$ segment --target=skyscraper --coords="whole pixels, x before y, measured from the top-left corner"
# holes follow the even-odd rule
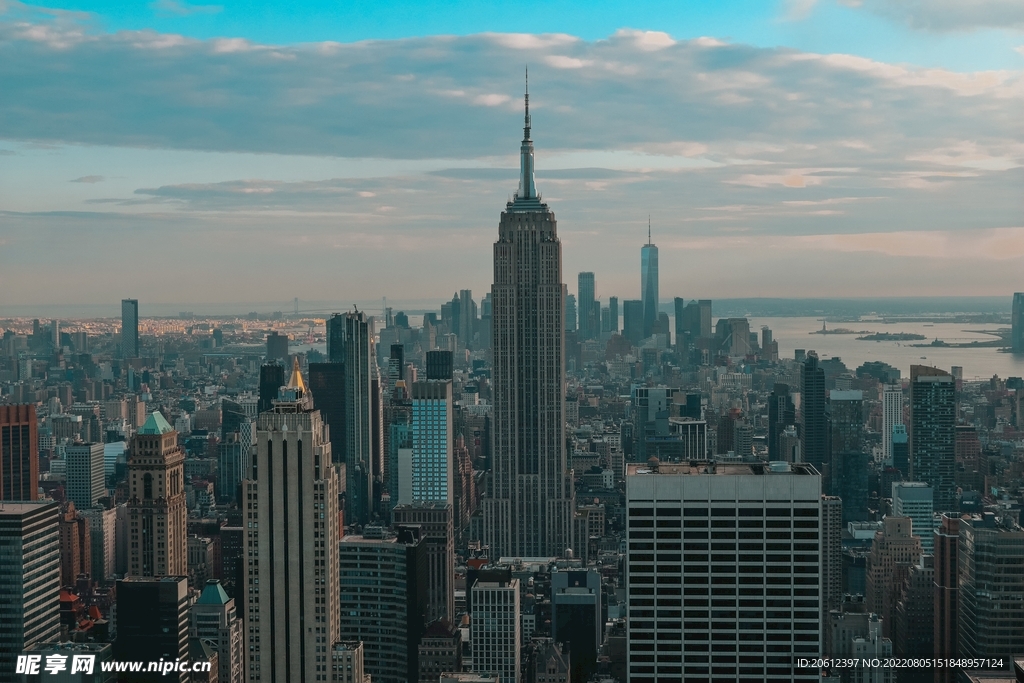
[[[346,450],[346,365],[342,362],[330,362],[328,363],[310,363],[308,367],[310,392],[314,398],[314,406],[319,410],[322,419],[329,429],[332,457],[335,463],[343,462]]]
[[[909,437],[909,463],[911,480],[928,483],[933,488],[935,510],[940,512],[957,510],[955,478],[955,439],[956,413],[955,382],[950,374],[936,368],[914,365],[911,369],[911,407]]]
[[[58,522],[59,512],[57,502],[41,502],[0,503],[0,576],[4,579],[3,596],[0,603],[0,679],[10,681],[21,680],[14,676],[16,656],[34,643],[58,640],[60,633],[60,551]]]
[[[770,461],[778,461],[788,459],[784,456],[780,443],[780,438],[788,426],[796,424],[795,406],[790,394],[789,385],[781,383],[776,383],[769,398],[768,415],[768,452]]]
[[[273,401],[277,396],[280,388],[285,384],[284,367],[280,362],[271,362],[260,366],[259,394],[257,412],[260,413],[271,409]]]
[[[613,333],[619,332],[619,316],[620,312],[619,307],[619,298],[614,296],[608,298],[609,304],[608,308],[609,310],[609,330]]]
[[[500,683],[518,683],[521,679],[520,651],[521,647],[521,619],[519,579],[514,578],[509,581],[485,581],[477,580],[469,587],[472,593],[473,615],[470,624],[470,639],[473,649],[473,667],[476,672],[500,676]]]
[[[473,339],[476,328],[476,320],[477,308],[475,303],[472,298],[472,291],[467,289],[460,292],[459,302],[460,306],[458,335],[462,348],[473,348]]]
[[[330,647],[338,640],[339,604],[337,542],[339,538],[338,482],[320,413],[314,407],[295,360],[289,385],[282,388],[272,410],[259,415],[257,426],[257,448],[250,478],[243,482],[246,517],[251,521],[244,535],[242,558],[249,558],[243,594],[247,632],[247,673],[250,681],[329,681]]]
[[[1003,653],[1019,651],[1020,643],[1024,641],[1024,592],[1024,530],[1009,517],[1000,519],[990,512],[982,516],[962,517],[959,523],[958,571],[958,657],[1001,658]]]
[[[345,341],[344,353],[345,375],[344,419],[345,447],[344,460],[346,467],[346,523],[366,524],[373,512],[374,451],[373,424],[373,384],[376,361],[373,349],[373,335],[369,321],[363,312],[353,311],[344,315]]]
[[[650,337],[658,317],[659,283],[658,248],[652,243],[649,222],[648,241],[641,249],[641,296],[643,304],[643,332],[644,338]]]
[[[921,539],[922,550],[926,554],[932,554],[934,546],[933,501],[933,491],[927,484],[920,482],[893,482],[891,491],[892,507],[892,515],[899,517],[909,517],[912,521],[912,533]]]
[[[243,623],[235,608],[235,600],[229,597],[217,579],[210,579],[206,584],[191,611],[190,637],[203,639],[213,646],[218,656],[218,683],[241,683],[244,679],[244,646]]]
[[[380,527],[367,526],[363,535],[347,534],[333,545],[341,572],[340,587],[336,600],[340,603],[340,638],[346,641],[362,641],[364,650],[364,668],[375,683],[406,683],[417,679],[418,665],[418,643],[424,630],[427,607],[427,561],[425,548],[417,526],[397,526],[395,534],[388,533]]]
[[[0,501],[33,501],[38,499],[39,463],[38,449],[39,439],[35,404],[0,406]]]
[[[581,272],[578,276],[578,293],[577,302],[579,314],[579,337],[581,341],[596,337],[599,330],[593,329],[593,312],[595,297],[595,278],[593,272]]]
[[[882,421],[882,435],[883,457],[885,464],[893,463],[892,442],[893,429],[897,425],[903,425],[902,386],[895,384],[886,384],[883,390]],[[907,471],[902,473],[906,475]]]
[[[623,320],[622,333],[625,338],[635,345],[637,345],[645,338],[643,324],[644,326],[644,317],[643,302],[640,300],[627,300],[623,302]]]
[[[501,214],[498,239],[494,246],[493,322],[494,454],[492,496],[484,502],[484,537],[494,555],[559,556],[573,546],[572,532],[575,503],[572,474],[567,467],[564,432],[565,412],[564,400],[565,346],[561,252],[554,213],[541,202],[534,183],[534,152],[530,132],[529,102],[527,93],[519,191]]]
[[[104,443],[87,443],[69,446],[66,451],[66,494],[79,510],[86,510],[93,507],[106,493],[104,482]]]
[[[820,653],[822,555],[819,544],[822,512],[820,476],[808,465],[722,464],[702,461],[653,465],[627,464],[626,482],[628,641],[627,652],[631,683],[653,683],[664,680],[708,680],[713,669],[716,680],[818,681],[818,671],[794,666],[795,659]]]
[[[115,657],[120,660],[165,661],[183,661],[188,659],[189,637],[189,604],[188,579],[184,576],[129,576],[117,581],[116,589],[117,609],[117,639],[115,645]],[[172,672],[167,677],[158,671],[132,674],[131,680],[146,683],[161,681],[174,681],[184,683],[190,680],[190,672]]]
[[[287,334],[281,334],[276,331],[272,331],[267,335],[266,342],[266,358],[268,362],[273,361],[285,362],[289,354],[288,339]]]
[[[687,348],[689,344],[685,326],[686,318],[686,302],[684,298],[678,297],[673,298],[674,312],[674,335],[676,348],[678,352],[684,352]]]
[[[1024,354],[1024,292],[1016,292],[1013,297],[1011,319],[1012,326],[1011,331],[1011,349],[1014,354]]]
[[[567,332],[576,332],[578,328],[577,304],[575,295],[566,293],[564,297],[565,301],[565,328]]]
[[[960,518],[958,514],[943,514],[939,528],[933,532],[934,568],[934,587],[933,632],[934,656],[944,658],[953,657],[957,654],[958,613],[958,553]],[[935,670],[934,683],[952,683],[956,678],[956,671],[944,668]]]
[[[828,466],[828,493],[842,498],[844,522],[861,521],[868,519],[868,454],[863,443],[864,422],[863,411],[863,393],[859,390],[832,390],[829,395],[829,417],[827,421],[830,431],[829,438],[830,450]]]
[[[344,315],[339,313],[334,313],[326,322],[326,353],[328,361],[334,363],[343,363],[345,359],[346,324]]]
[[[812,351],[808,353],[802,366],[801,425],[802,452],[804,461],[812,465],[824,475],[829,456],[828,449],[828,428],[826,416],[826,399],[824,370],[820,368],[817,354]]]
[[[186,498],[184,482],[184,452],[177,444],[177,433],[159,412],[152,412],[133,441],[128,461],[129,500],[128,504],[130,556],[128,574],[135,577],[187,576],[187,549]]]
[[[122,320],[120,346],[120,354],[123,359],[139,358],[139,328],[138,299],[122,299]]]

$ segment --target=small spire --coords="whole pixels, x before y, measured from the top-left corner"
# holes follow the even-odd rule
[[[528,66],[526,67],[525,84],[525,92],[524,96],[525,104],[524,131],[524,140],[530,140],[531,120],[529,110],[528,76]]]
[[[291,377],[287,386],[287,388],[294,389],[299,389],[305,394],[306,388],[300,370],[298,357],[296,355],[293,359],[293,368]]]

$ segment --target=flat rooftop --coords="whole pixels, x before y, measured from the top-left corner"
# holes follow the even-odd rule
[[[656,463],[627,463],[627,476],[659,475],[681,476],[710,475],[722,476],[753,475],[775,476],[782,475],[818,475],[817,471],[808,463],[729,463],[701,460],[695,461]]]

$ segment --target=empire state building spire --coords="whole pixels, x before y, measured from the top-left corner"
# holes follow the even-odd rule
[[[534,176],[534,150],[532,141],[530,137],[531,129],[531,118],[529,112],[528,76],[528,69],[526,75],[525,109],[524,126],[524,136],[521,146],[521,174],[519,187],[516,197],[521,200],[537,199],[537,195]]]

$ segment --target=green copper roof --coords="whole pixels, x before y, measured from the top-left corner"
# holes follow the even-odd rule
[[[158,435],[167,433],[173,431],[173,427],[165,419],[160,412],[156,411],[149,414],[145,423],[138,433],[144,435]]]
[[[224,590],[219,581],[213,580],[207,582],[196,604],[207,604],[220,605],[227,604],[230,599]]]

